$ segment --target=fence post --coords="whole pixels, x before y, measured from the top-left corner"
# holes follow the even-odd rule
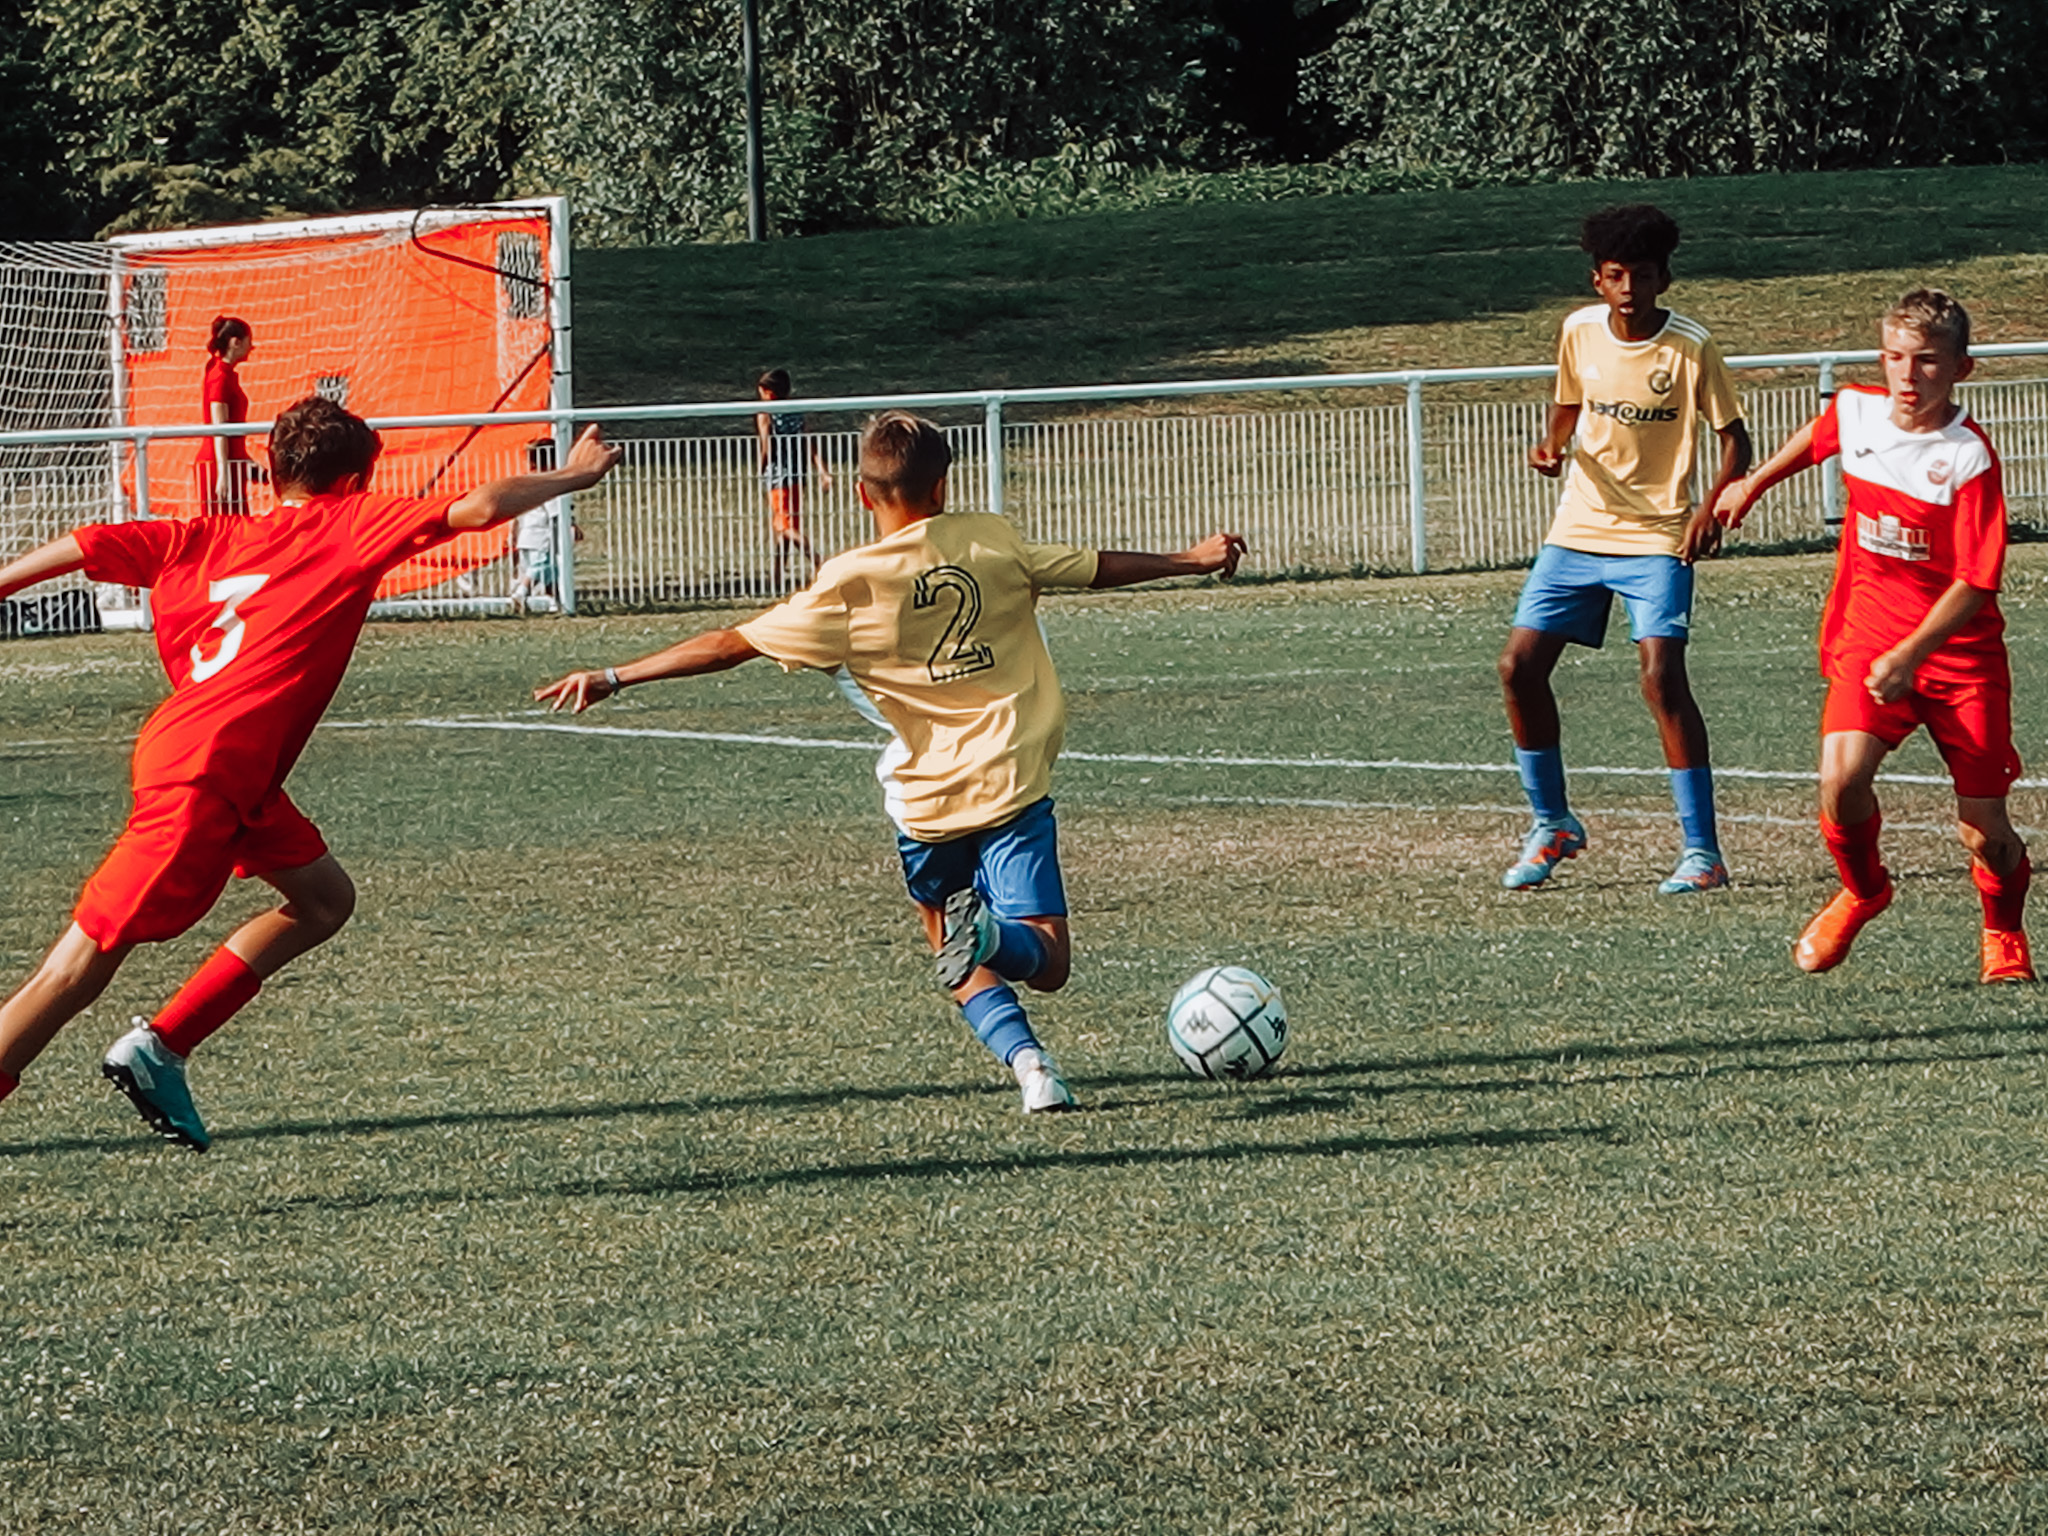
[[[566,413],[573,407],[571,336],[572,231],[568,198],[557,196],[546,199],[550,226],[549,255],[551,278],[548,288],[550,335],[549,407],[552,411]],[[556,579],[555,599],[558,615],[573,616],[576,612],[576,554],[574,532],[574,497],[563,497],[552,503],[550,523],[553,533]],[[554,468],[564,466],[575,437],[573,420],[563,413],[549,423],[554,446]]]
[[[1421,574],[1427,571],[1426,496],[1423,435],[1423,386],[1420,377],[1411,377],[1407,384],[1407,438],[1409,479],[1411,566],[1413,573]]]
[[[1840,464],[1838,456],[1824,467],[1822,482],[1822,505],[1824,529],[1831,531],[1838,527],[1842,519],[1840,503],[1841,495]],[[1819,366],[1819,394],[1823,410],[1837,391],[1835,376],[1835,359],[1831,356],[1823,356]]]
[[[999,394],[990,394],[985,403],[985,446],[988,511],[995,516],[1004,516],[1004,459],[1003,432],[1004,424],[1002,398]]]
[[[135,498],[133,515],[136,520],[145,520],[151,517],[149,454],[149,438],[139,433],[134,441]],[[153,631],[152,589],[142,588],[140,592],[140,629],[145,633]],[[202,446],[210,450],[212,439],[201,439]]]

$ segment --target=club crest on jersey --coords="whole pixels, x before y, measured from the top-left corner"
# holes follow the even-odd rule
[[[1610,417],[1624,425],[1677,421],[1679,413],[1676,407],[1639,405],[1628,401],[1606,401],[1592,400],[1587,402],[1589,409],[1596,415]]]
[[[1674,376],[1668,368],[1658,368],[1650,372],[1647,381],[1650,388],[1654,393],[1660,396],[1668,394],[1674,385]]]
[[[1929,483],[1938,487],[1944,485],[1950,478],[1953,467],[1949,460],[1939,460],[1925,468],[1925,476]]]
[[[1897,516],[1887,515],[1873,518],[1867,514],[1858,514],[1858,542],[1862,548],[1875,554],[1908,561],[1927,561],[1932,557],[1928,529],[1903,525]]]

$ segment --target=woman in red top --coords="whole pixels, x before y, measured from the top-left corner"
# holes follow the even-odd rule
[[[248,399],[239,382],[237,366],[253,352],[253,336],[249,323],[239,317],[217,316],[212,323],[202,395],[202,419],[213,424],[238,424],[247,421]],[[248,513],[247,488],[251,481],[265,478],[259,466],[250,461],[247,437],[213,437],[202,442],[195,466],[200,513],[207,515],[242,515]]]

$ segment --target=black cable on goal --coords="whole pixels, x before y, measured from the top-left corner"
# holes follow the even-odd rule
[[[425,256],[489,272],[503,279],[532,285],[540,289],[545,311],[551,312],[554,282],[551,278],[517,272],[501,266],[429,247],[420,238],[419,221],[426,213],[443,210],[484,212],[503,209],[501,205],[450,204],[415,209],[408,233],[410,242]],[[461,440],[415,493],[422,497],[427,496],[488,424],[480,422],[470,427]],[[553,329],[550,323],[548,341],[526,363],[489,408],[487,414],[495,414],[541,362],[552,355]]]

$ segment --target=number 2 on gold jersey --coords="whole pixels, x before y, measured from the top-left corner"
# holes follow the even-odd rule
[[[208,590],[208,599],[222,604],[210,627],[223,633],[213,657],[204,657],[200,644],[194,644],[189,652],[192,663],[191,682],[204,682],[222,670],[238,654],[244,635],[245,623],[237,611],[238,604],[263,587],[269,578],[267,573],[237,576],[210,582]]]
[[[970,572],[955,566],[937,566],[918,575],[913,596],[913,607],[920,610],[934,606],[948,593],[956,606],[927,660],[927,672],[934,683],[954,681],[995,666],[992,649],[972,636],[982,613],[982,596],[978,585]]]

